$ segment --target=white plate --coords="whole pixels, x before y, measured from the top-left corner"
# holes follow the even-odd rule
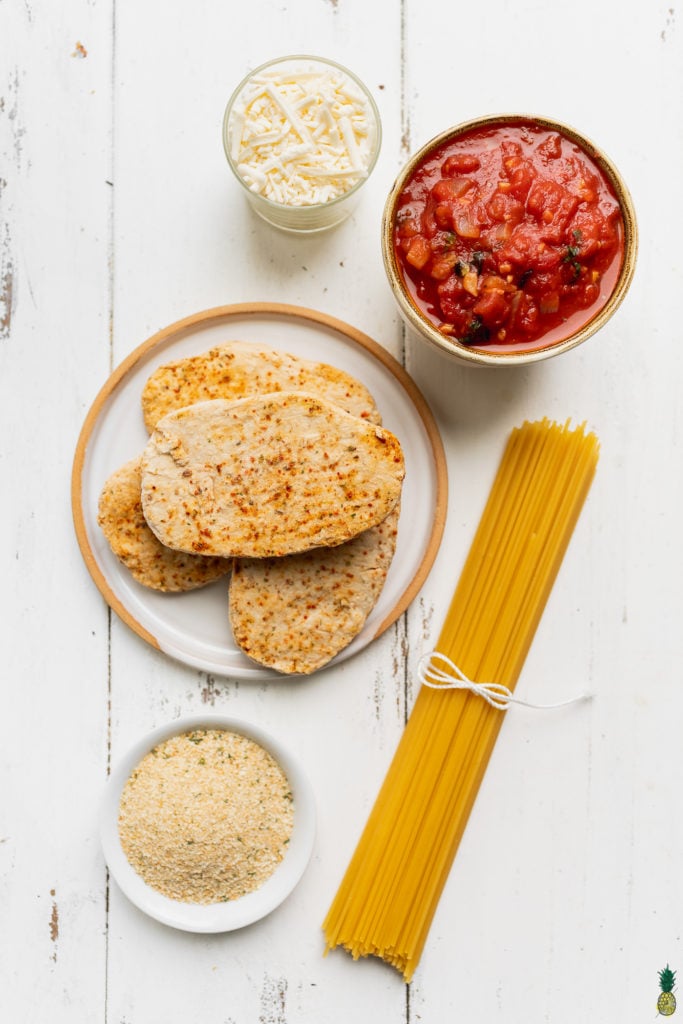
[[[279,673],[255,664],[238,649],[229,627],[226,579],[185,594],[164,594],[139,585],[112,552],[97,523],[97,500],[108,475],[142,452],[147,440],[139,401],[145,381],[160,364],[206,351],[211,346],[236,339],[256,342],[306,358],[329,363],[354,375],[371,390],[386,426],[399,437],[405,456],[406,470],[396,552],[382,592],[361,633],[332,661],[337,663],[363,649],[399,617],[418,592],[431,567],[443,534],[447,500],[446,462],[438,430],[426,402],[408,374],[379,344],[350,326],[321,313],[299,307],[262,303],[221,307],[196,314],[165,328],[136,349],[115,371],[98,394],[85,421],[76,450],[72,480],[72,501],[75,527],[82,553],[93,579],[109,604],[132,629],[154,646],[186,664],[211,673],[241,679],[283,678]]]
[[[258,727],[242,720],[218,714],[207,714],[184,717],[152,731],[137,742],[113,770],[104,792],[100,817],[100,836],[106,862],[119,887],[130,900],[144,912],[165,924],[186,931],[213,933],[235,930],[261,919],[281,904],[299,882],[310,859],[315,839],[315,806],[313,794],[307,779],[298,764],[278,741]],[[252,739],[270,753],[286,774],[293,797],[294,816],[292,833],[285,857],[273,873],[259,889],[230,902],[206,905],[185,903],[168,898],[147,885],[131,866],[124,853],[119,839],[118,822],[120,799],[123,788],[133,769],[154,746],[175,735],[201,728],[230,730]]]

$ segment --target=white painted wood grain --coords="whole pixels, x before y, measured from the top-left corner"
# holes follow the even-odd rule
[[[0,1007],[6,1020],[124,1024],[242,1024],[441,1023],[447,1020],[545,1021],[646,1020],[655,1014],[658,970],[668,962],[683,971],[681,936],[681,687],[681,343],[679,333],[681,211],[675,196],[683,158],[682,42],[677,10],[666,3],[631,5],[496,0],[467,12],[441,0],[306,0],[236,4],[62,0],[54,5],[4,0],[0,5],[0,452],[2,472],[2,806],[0,824]],[[248,300],[284,301],[317,308],[351,322],[402,358],[434,408],[447,448],[452,489],[447,528],[438,564],[404,620],[359,657],[307,680],[260,684],[214,679],[163,658],[108,614],[80,559],[69,518],[69,465],[84,414],[111,367],[157,329],[201,308]],[[414,695],[413,667],[436,639],[509,429],[527,416],[585,419],[602,440],[600,469],[519,685],[530,698],[557,699],[590,685],[593,703],[555,713],[510,711],[444,894],[421,965],[409,992],[389,967],[322,953],[320,925],[384,775]],[[380,265],[379,226],[384,196],[407,154],[446,126],[477,114],[518,109],[558,116],[595,138],[623,171],[635,199],[642,238],[633,289],[613,321],[581,350],[521,372],[459,369],[403,332]],[[297,891],[271,918],[233,935],[196,938],[145,919],[108,881],[96,839],[96,807],[109,764],[149,727],[206,706],[253,718],[288,741],[310,772],[318,803],[319,827],[313,861]],[[274,231],[251,215],[226,167],[219,134],[223,108],[234,85],[250,67],[284,52],[316,52],[348,64],[371,86],[380,108],[385,136],[380,160],[353,219],[328,235],[302,240]]]
[[[3,60],[0,64],[0,202],[3,312],[0,345],[1,430],[0,453],[3,480],[0,620],[2,624],[2,818],[0,852],[2,993],[0,999],[4,1020],[101,1020],[105,1000],[106,954],[105,879],[94,826],[107,755],[107,612],[93,593],[77,550],[71,525],[69,490],[70,464],[79,426],[94,390],[109,367],[109,218],[111,38],[108,8],[73,2],[68,16],[46,5],[40,11],[27,4],[1,5],[0,18]],[[92,50],[87,59],[73,55],[81,35]]]

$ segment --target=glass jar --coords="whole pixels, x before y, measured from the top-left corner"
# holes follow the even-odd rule
[[[319,57],[295,55],[276,59],[258,67],[237,86],[226,107],[223,123],[223,143],[227,160],[255,213],[273,225],[288,231],[310,233],[327,230],[347,218],[358,202],[360,190],[376,164],[381,142],[381,123],[376,103],[364,84],[351,72],[335,62]]]

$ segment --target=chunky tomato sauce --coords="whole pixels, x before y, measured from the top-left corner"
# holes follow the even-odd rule
[[[588,154],[565,136],[532,123],[493,124],[469,132],[435,150],[419,166],[398,199],[394,242],[397,256],[413,301],[441,332],[469,346],[495,352],[546,347],[564,339],[589,320],[604,306],[614,288],[623,258],[623,223],[618,202],[608,179]]]

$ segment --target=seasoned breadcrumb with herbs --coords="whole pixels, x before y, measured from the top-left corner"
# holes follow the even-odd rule
[[[293,830],[293,800],[286,774],[268,751],[244,735],[221,729],[199,729],[169,738],[151,750],[133,770],[123,790],[120,802],[118,827],[122,847],[130,864],[149,886],[168,897],[185,903],[210,904],[234,900],[259,888],[270,877],[284,857]]]

